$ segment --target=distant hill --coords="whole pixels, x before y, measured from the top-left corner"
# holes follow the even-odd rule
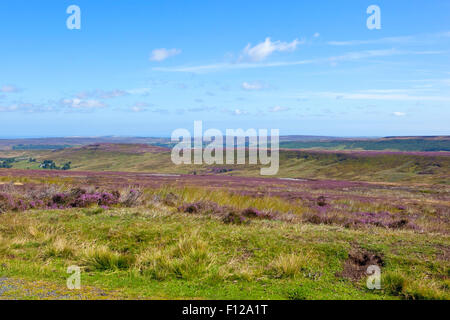
[[[346,150],[353,150],[398,151],[424,151],[428,152],[433,151],[450,151],[450,137],[446,136],[447,137],[390,137],[375,139],[326,139],[318,141],[280,141],[280,148],[293,149],[313,149]]]
[[[400,151],[450,151],[450,136],[423,136],[368,138],[349,138],[322,136],[290,135],[280,137],[280,147],[287,149],[352,150]],[[147,137],[64,137],[62,138],[46,138],[24,139],[0,139],[0,150],[53,150],[97,144],[133,144],[150,145],[170,148],[174,145],[169,138]]]
[[[387,151],[321,150],[303,150],[281,149],[280,154],[280,165],[277,177],[284,178],[352,180],[357,181],[378,181],[400,183],[413,183],[422,184],[427,183],[450,184],[450,152],[409,152]],[[66,165],[70,165],[67,169],[73,171],[112,171],[143,172],[151,174],[185,174],[208,175],[259,176],[261,165],[205,165],[174,165],[171,160],[171,149],[143,144],[116,144],[106,143],[54,150],[18,150],[0,151],[0,167],[6,168],[0,170],[21,169],[39,169],[44,170],[41,165],[45,162],[54,163],[54,168],[62,168]]]

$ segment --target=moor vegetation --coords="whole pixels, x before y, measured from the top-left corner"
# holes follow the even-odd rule
[[[450,152],[392,152],[360,151],[343,151],[335,152],[319,150],[312,151],[298,150],[280,150],[280,169],[276,177],[287,178],[320,179],[388,182],[397,183],[429,183],[448,184],[450,171]],[[98,144],[87,146],[48,151],[38,150],[4,151],[0,153],[0,157],[7,159],[15,158],[8,165],[15,169],[42,169],[41,165],[45,160],[54,162],[55,168],[64,168],[77,171],[101,171],[144,172],[149,173],[246,176],[258,177],[260,173],[260,165],[185,165],[175,166],[170,159],[171,154],[170,149],[160,147],[145,145],[113,144]],[[36,162],[29,162],[30,157]]]
[[[98,297],[99,290],[111,298],[304,299],[449,299],[450,275],[449,250],[449,191],[447,185],[395,185],[358,182],[234,177],[220,175],[190,176],[64,171],[24,171],[5,169],[0,172],[0,272],[3,278],[30,281],[27,290],[39,291],[31,284],[38,281],[62,288],[67,278],[67,267],[73,265],[81,266],[84,297]],[[366,286],[366,268],[374,263],[382,268],[382,290],[369,290]],[[68,298],[83,298],[70,292],[61,296]],[[21,297],[16,291],[12,297]],[[50,298],[37,294],[41,298]]]
[[[280,171],[275,177],[259,177],[259,165],[188,165],[174,166],[170,160],[170,149],[144,144],[95,144],[55,150],[25,148],[0,152],[0,298],[81,299],[123,298],[296,299],[450,299],[450,186],[450,155],[446,152],[280,150]],[[82,290],[77,293],[66,289],[67,267],[76,265],[82,269]],[[366,287],[367,269],[371,264],[381,267],[381,290],[370,290]]]

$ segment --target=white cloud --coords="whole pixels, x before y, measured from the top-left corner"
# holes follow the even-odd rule
[[[289,108],[278,106],[276,106],[274,107],[270,109],[269,108],[269,112],[281,112],[290,110]]]
[[[31,103],[25,102],[16,102],[14,103],[6,106],[4,105],[0,105],[0,112],[23,112],[28,113],[47,112],[53,112],[55,111],[53,107],[52,106],[44,105],[36,105]]]
[[[109,91],[100,90],[88,91],[85,91],[81,92],[76,95],[77,98],[82,99],[93,98],[108,99],[115,98],[127,95],[128,93],[129,92],[123,90],[117,89]]]
[[[395,90],[366,90],[368,91],[353,92],[349,93],[337,92],[317,92],[309,93],[310,96],[316,96],[334,99],[361,100],[375,100],[398,101],[450,101],[450,96],[426,95],[417,95],[406,92],[401,94],[401,91]]]
[[[313,37],[317,38],[320,37],[320,33],[316,32],[317,33],[314,33]]]
[[[62,104],[71,108],[78,109],[88,109],[101,108],[106,107],[106,104],[98,100],[93,99],[85,100],[77,98],[73,98],[75,99],[64,99],[62,100]]]
[[[399,112],[397,111],[392,113],[394,114],[392,115],[396,116],[401,117],[406,115],[407,114],[403,112]]]
[[[272,42],[268,36],[264,42],[259,43],[252,48],[250,43],[245,47],[242,54],[241,59],[248,60],[253,62],[257,62],[265,60],[270,55],[275,52],[290,52],[295,50],[298,45],[303,43],[296,39],[289,43],[285,42],[277,41]]]
[[[153,50],[150,59],[151,61],[155,61],[159,62],[164,60],[170,57],[177,55],[181,53],[181,50],[177,49],[170,49],[161,48]]]
[[[145,102],[136,102],[136,103],[132,105],[129,109],[130,111],[135,112],[143,112],[148,110],[148,106],[149,108],[151,105]]]
[[[130,109],[131,111],[136,112],[141,112],[146,111],[146,109],[141,107],[136,106],[132,106]]]
[[[407,36],[387,37],[377,39],[365,40],[360,40],[338,41],[329,41],[328,43],[329,45],[338,46],[362,45],[369,44],[427,44],[434,43],[440,39],[450,37],[450,31],[434,33],[423,34],[419,34]]]
[[[368,40],[360,40],[338,41],[329,41],[328,43],[329,45],[338,46],[362,45],[365,44],[392,44],[405,43],[410,42],[414,40],[414,36],[404,36],[402,37],[387,37],[378,39]]]
[[[14,93],[20,91],[16,86],[12,85],[4,85],[0,87],[0,92],[5,93]]]
[[[16,104],[12,105],[4,106],[0,106],[0,112],[13,112],[19,110],[19,106]]]
[[[259,82],[243,82],[241,86],[242,89],[247,91],[260,90],[266,87],[265,86],[265,85]]]
[[[247,114],[249,112],[244,111],[240,109],[235,109],[231,111],[232,114],[238,116]]]
[[[136,88],[127,90],[125,91],[129,94],[136,95],[148,95],[150,91],[150,88]]]

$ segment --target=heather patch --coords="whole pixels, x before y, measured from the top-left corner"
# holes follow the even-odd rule
[[[282,216],[280,213],[259,210],[251,207],[241,210],[228,206],[221,206],[214,202],[210,201],[198,201],[193,203],[186,203],[178,207],[178,211],[181,212],[195,214],[208,214],[218,216],[222,219],[223,222],[228,223],[238,224],[247,223],[253,219],[258,219],[275,220]]]
[[[318,210],[318,212],[305,214],[303,218],[306,222],[317,224],[333,225],[331,224],[340,225],[349,228],[353,228],[373,226],[394,229],[408,229],[420,231],[420,227],[412,221],[413,217],[400,217],[397,215],[392,214],[388,212],[358,212],[338,213],[332,211],[328,212],[322,208],[322,210]]]
[[[108,209],[114,206],[120,206],[131,207],[139,203],[142,194],[140,191],[132,189],[124,192],[122,194],[118,191],[107,191],[91,190],[78,187],[66,190],[59,188],[49,187],[48,189],[44,186],[40,188],[20,189],[9,186],[3,188],[4,192],[0,192],[0,212],[15,211],[25,211],[31,209],[56,209],[79,208],[85,208],[94,206],[98,206],[104,209]]]

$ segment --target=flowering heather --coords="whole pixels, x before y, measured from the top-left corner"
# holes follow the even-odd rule
[[[220,175],[157,175],[149,173],[121,172],[55,171],[0,169],[0,192],[9,196],[0,198],[0,211],[31,209],[73,207],[104,205],[110,208],[116,206],[132,207],[142,205],[145,201],[158,202],[164,205],[177,208],[188,203],[193,205],[187,211],[193,213],[208,213],[225,215],[228,211],[221,208],[227,206],[240,209],[251,208],[271,214],[267,219],[294,221],[311,219],[319,223],[331,223],[350,226],[380,226],[393,229],[404,228],[413,228],[415,223],[428,232],[449,233],[450,214],[450,190],[446,184],[415,184],[322,180],[266,178]],[[100,193],[111,193],[111,186],[121,191],[117,204],[114,197],[102,197]],[[360,213],[379,213],[390,212],[392,217],[366,216]],[[198,205],[197,201],[212,202],[216,204]],[[11,181],[24,184],[12,188]],[[433,157],[428,157],[430,163],[434,163]],[[401,219],[408,219],[407,223]],[[43,204],[36,201],[41,200]]]
[[[50,194],[42,192],[37,192],[37,190],[32,190],[27,193],[11,192],[10,193],[0,192],[0,212],[13,211],[25,211],[29,209],[54,209],[79,208],[83,208],[97,205],[104,208],[108,208],[120,204],[126,206],[130,204],[129,200],[122,203],[120,201],[121,194],[117,191],[109,192],[89,192],[86,190],[80,188],[76,188],[66,192],[57,192],[53,194]],[[128,196],[125,196],[125,200],[127,200]],[[135,192],[133,192],[133,196],[135,197]]]

